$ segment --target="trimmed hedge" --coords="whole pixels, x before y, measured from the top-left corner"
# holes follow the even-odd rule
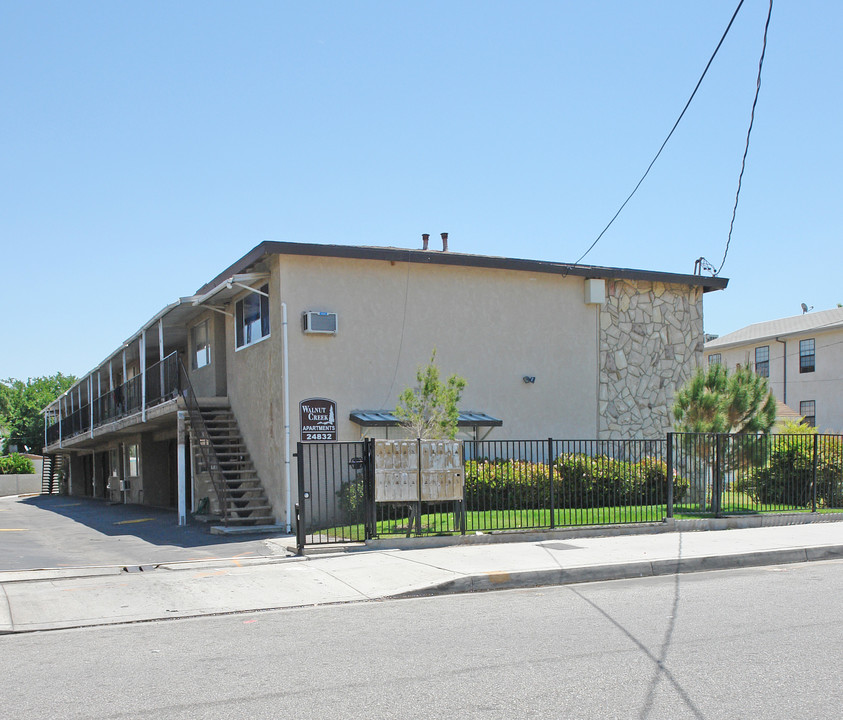
[[[762,467],[755,469],[745,478],[738,481],[736,489],[747,494],[759,503],[805,507],[812,505],[813,487],[813,443],[794,443],[783,439],[774,441],[769,462]],[[823,444],[817,455],[817,505],[832,508],[843,507],[843,446],[837,441]]]
[[[577,454],[558,457],[554,464],[553,477],[553,506],[557,509],[573,509],[626,506],[666,505],[668,491],[667,466],[663,461],[648,457],[635,464],[602,456],[598,457]],[[465,462],[465,485],[466,511],[548,509],[551,505],[551,486],[547,464],[515,460],[474,460]],[[340,507],[348,521],[359,521],[364,498],[362,480],[355,479],[342,484],[337,493]],[[674,502],[680,503],[688,491],[688,481],[674,474]]]
[[[603,456],[595,457],[579,454],[560,456],[554,463],[553,482],[554,508],[590,508],[620,506],[656,505],[666,503],[668,484],[666,463],[654,458],[646,458],[636,464]],[[536,508],[549,508],[551,504],[551,484],[547,465],[515,460],[467,461],[465,476],[467,509],[512,510]],[[679,503],[687,492],[688,482],[674,475],[674,501]]]
[[[35,466],[31,460],[17,453],[13,453],[7,456],[0,456],[0,475],[13,474],[35,474]]]

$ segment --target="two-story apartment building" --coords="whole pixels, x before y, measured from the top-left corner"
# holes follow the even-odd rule
[[[777,400],[792,408],[808,423],[824,431],[843,432],[843,308],[804,313],[797,316],[753,324],[705,343],[705,363],[722,363],[731,369],[738,365],[748,365],[754,368],[755,372],[769,378],[770,387]]]
[[[646,271],[472,255],[443,251],[264,242],[192,294],[166,306],[45,411],[47,453],[69,458],[69,492],[127,502],[179,507],[182,516],[210,500],[211,511],[227,511],[229,522],[290,524],[296,484],[296,441],[346,441],[398,432],[393,414],[401,390],[414,383],[416,368],[426,363],[435,347],[442,374],[456,373],[467,379],[460,420],[463,437],[538,438],[661,437],[671,426],[670,408],[674,392],[703,360],[702,298],[705,292],[726,287],[726,279]]]

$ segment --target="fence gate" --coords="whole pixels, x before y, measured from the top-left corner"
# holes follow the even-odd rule
[[[305,544],[318,544],[360,542],[373,535],[372,501],[373,494],[372,479],[372,440],[357,442],[297,443],[298,489],[298,502],[296,506],[296,527],[299,552]]]

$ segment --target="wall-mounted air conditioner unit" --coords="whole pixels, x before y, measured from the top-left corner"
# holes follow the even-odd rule
[[[303,323],[303,331],[307,334],[337,334],[337,313],[329,312],[324,312],[308,311],[303,313],[302,319]]]

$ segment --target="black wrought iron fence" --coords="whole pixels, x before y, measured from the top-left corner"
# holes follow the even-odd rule
[[[676,502],[676,513],[702,513],[715,515],[780,512],[833,510],[843,508],[843,436],[811,433],[758,435],[694,434],[669,434],[673,451],[675,472],[686,479],[687,494]]]
[[[57,420],[46,428],[47,445],[55,443],[62,439],[68,439],[84,432],[90,431],[92,419],[94,429],[122,418],[141,413],[143,409],[143,383],[141,375],[137,375],[117,387],[94,398],[93,405],[87,404],[62,419],[60,424]],[[179,366],[177,353],[173,352],[163,360],[150,366],[145,373],[147,381],[146,394],[146,407],[153,407],[178,397],[180,386]]]
[[[658,522],[668,518],[843,509],[843,435],[726,435],[669,433],[664,440],[574,440],[468,441],[464,443],[464,493],[462,502],[375,502],[373,442],[299,444],[298,459],[301,529],[300,544],[359,541],[376,536],[504,531],[593,525]]]
[[[666,441],[622,440],[548,440],[542,441],[487,441],[466,443],[465,503],[468,529],[482,531],[556,527],[572,525],[647,522],[659,521],[668,515],[668,504],[671,489],[668,480]]]
[[[173,352],[161,361],[153,364],[145,370],[146,378],[146,386],[147,406],[151,407],[175,398],[179,393],[179,376],[178,357],[177,353]]]

